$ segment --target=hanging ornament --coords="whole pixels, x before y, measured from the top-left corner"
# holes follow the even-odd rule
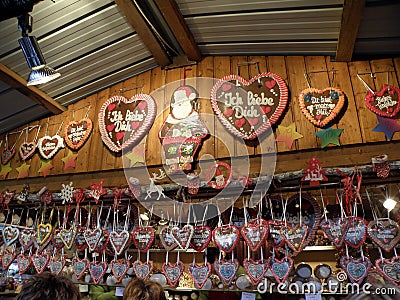
[[[134,244],[139,251],[143,252],[147,252],[147,251],[151,246],[153,242],[155,237],[155,233],[154,228],[147,226],[144,227],[140,226],[136,227],[132,233],[132,239]]]
[[[377,173],[377,177],[382,178],[387,178],[389,175],[390,171],[390,167],[388,161],[388,155],[384,154],[373,157],[371,160],[372,160],[372,170]]]
[[[174,238],[172,234],[172,229],[175,227],[171,225],[167,225],[167,226],[162,227],[159,234],[160,240],[166,251],[170,251],[177,247],[178,245]]]
[[[104,180],[103,179],[98,183],[93,183],[90,185],[90,189],[88,193],[88,197],[90,198],[94,198],[96,204],[98,204],[98,202],[101,196],[107,194],[107,191],[104,187],[103,189],[103,184]]]
[[[377,270],[384,278],[392,283],[399,288],[400,284],[400,259],[396,254],[392,259],[388,259],[381,257],[380,259],[376,260],[375,265],[377,269]]]
[[[139,278],[143,280],[147,280],[151,273],[153,269],[153,264],[152,260],[145,263],[140,262],[142,261],[136,260],[132,265],[135,275]]]
[[[356,259],[350,256],[343,256],[340,260],[340,264],[343,269],[344,269],[350,280],[353,283],[361,284],[363,280],[368,274],[369,271],[371,267],[371,263],[368,257],[363,257]]]
[[[205,262],[203,265],[199,265],[195,263],[189,264],[188,269],[189,273],[193,280],[196,288],[201,289],[205,284],[211,272],[211,266],[209,262]]]
[[[271,257],[268,262],[269,267],[275,279],[278,283],[284,283],[288,277],[289,276],[294,264],[294,262],[292,258],[286,256],[279,260],[274,257]]]
[[[232,176],[232,170],[230,166],[226,163],[222,162],[217,162],[216,164],[211,166],[207,171],[206,178],[208,185],[215,189],[222,189],[230,183]],[[222,170],[225,169],[224,173]]]
[[[36,270],[38,274],[41,274],[44,270],[48,264],[50,260],[50,256],[48,253],[44,252],[45,253],[36,253],[32,255],[31,260],[32,258],[32,263]]]
[[[77,229],[77,233],[75,237],[74,244],[74,245],[77,250],[77,251],[81,251],[85,250],[88,246],[84,234],[85,230],[86,229],[78,225]]]
[[[15,242],[18,238],[20,233],[20,230],[16,227],[10,226],[6,226],[2,231],[3,238],[5,245],[5,246],[9,246]]]
[[[71,150],[68,150],[68,155],[61,159],[63,161],[64,165],[64,171],[68,169],[69,168],[73,168],[73,170],[76,166],[76,160],[78,156],[78,154],[74,154]]]
[[[73,183],[71,182],[68,184],[62,184],[62,188],[61,190],[60,197],[63,201],[62,202],[62,204],[70,203],[68,204],[72,203],[75,189],[74,191]]]
[[[165,263],[165,261],[162,266],[162,272],[165,276],[167,280],[169,285],[174,286],[176,286],[184,270],[184,264],[180,261],[179,261],[174,264],[173,264],[169,262]]]
[[[57,276],[59,276],[64,268],[66,263],[66,260],[64,255],[61,255],[60,259],[53,256],[50,259],[50,260],[49,264],[50,272]]]
[[[53,231],[52,239],[52,243],[55,249],[58,251],[64,248],[65,245],[61,237],[61,230],[62,229],[58,228]]]
[[[90,251],[92,252],[95,250],[97,245],[99,241],[102,236],[103,232],[100,228],[97,228],[93,229],[87,228],[84,232],[84,237],[88,246]]]
[[[239,234],[239,230],[235,225],[227,224],[229,225],[224,225],[217,227],[213,230],[213,238],[216,245],[220,250],[225,252],[228,253],[233,251],[233,250],[236,246],[239,240],[240,232]]]
[[[302,181],[308,181],[310,182],[310,186],[318,186],[320,185],[320,181],[325,181],[329,179],[325,176],[326,171],[321,167],[321,163],[316,157],[312,157],[307,163],[307,167],[305,171],[304,170],[304,175],[301,180]]]
[[[42,158],[46,160],[50,160],[61,148],[64,148],[64,139],[57,134],[53,136],[48,136],[48,135],[41,137],[38,141],[38,147],[37,145],[40,154]]]
[[[19,241],[24,251],[25,251],[29,250],[34,243],[34,241],[36,238],[36,232],[32,229],[24,229],[20,231],[19,237]]]
[[[372,131],[375,132],[381,132],[385,134],[386,140],[390,141],[395,133],[399,131],[400,131],[400,125],[397,121],[396,119],[392,119],[386,118],[379,116],[377,116],[378,124],[374,127]]]
[[[75,256],[72,260],[72,263],[73,271],[77,279],[80,280],[84,275],[86,270],[88,269],[90,262],[86,256],[84,259],[79,259],[79,258]]]
[[[345,235],[348,229],[349,224],[348,219],[342,219],[340,218],[336,220],[326,219],[321,221],[321,228],[324,232],[328,238],[334,245],[337,248],[341,248],[343,244],[344,238]]]
[[[49,223],[43,224],[45,223],[40,223],[37,228],[37,238],[40,245],[43,245],[51,239],[52,231],[53,233],[53,228],[51,224]]]
[[[6,179],[8,174],[14,169],[10,167],[11,163],[12,162],[9,162],[5,165],[1,165],[1,169],[0,174],[1,178],[4,180]]]
[[[19,149],[19,153],[22,160],[25,161],[31,157],[32,157],[35,152],[37,146],[37,142],[38,136],[41,128],[40,124],[35,126],[29,126],[24,129],[26,133],[24,142],[21,145]],[[34,139],[32,142],[28,142],[28,135],[30,130],[35,129],[33,128],[37,128],[36,134]]]
[[[360,248],[365,241],[366,240],[367,232],[367,224],[365,220],[363,218],[359,217],[350,217],[349,220],[349,225],[346,233],[344,238],[344,242],[349,246],[353,248]]]
[[[190,241],[190,245],[195,251],[200,252],[207,248],[211,240],[212,236],[212,232],[211,228],[205,225],[201,225],[203,226],[194,226],[193,230],[193,234],[191,239]]]
[[[97,262],[93,261],[89,263],[89,270],[90,276],[95,284],[99,284],[107,270],[107,264],[105,261]]]
[[[20,179],[28,177],[29,173],[30,165],[26,164],[26,162],[23,163],[23,164],[16,168],[15,168],[18,173],[17,178],[18,179]]]
[[[305,241],[307,237],[308,233],[308,227],[307,225],[303,223],[304,224],[296,224],[295,226],[291,226],[288,224],[285,226],[281,227],[281,234],[286,243],[294,252],[299,253],[305,246]]]
[[[90,104],[88,109],[83,119],[79,121],[71,121],[65,125],[64,132],[64,138],[67,145],[71,149],[76,151],[80,149],[85,143],[88,139],[92,131],[93,125],[92,121],[88,118],[88,114],[90,110]]]
[[[216,273],[222,281],[223,285],[229,287],[232,283],[235,278],[239,265],[239,263],[237,259],[223,261],[219,260],[215,260],[214,265],[214,269]]]
[[[21,275],[25,273],[28,269],[31,264],[31,259],[29,255],[24,255],[26,254],[22,253],[17,256],[18,273]]]
[[[16,144],[21,136],[23,132],[22,130],[20,133],[20,134],[11,148],[9,148],[8,142],[8,138],[9,134],[7,132],[5,139],[5,145],[1,155],[1,161],[2,165],[7,165],[13,157],[15,154],[15,148]]]
[[[39,194],[41,203],[48,205],[51,204],[51,203],[53,199],[52,192],[46,187],[45,187],[41,189],[41,191],[37,194]]]
[[[263,259],[257,260],[256,261],[250,258],[245,258],[243,262],[243,265],[247,274],[249,277],[253,285],[257,286],[260,283],[268,269],[268,264],[267,260]]]
[[[102,232],[101,236],[98,242],[94,251],[94,252],[99,253],[101,253],[106,250],[108,245],[110,241],[110,233],[107,229],[103,229]]]
[[[182,250],[187,250],[190,244],[191,239],[193,235],[194,229],[192,225],[188,224],[187,224],[180,228],[177,226],[173,227],[171,232],[173,237],[175,241]]]
[[[4,270],[8,270],[9,266],[13,263],[16,257],[16,254],[15,247],[11,248],[13,249],[8,249],[4,250],[1,258],[2,268]]]
[[[321,140],[321,148],[325,148],[327,145],[331,144],[335,145],[340,146],[339,137],[343,131],[345,129],[333,129],[329,127],[313,133]]]
[[[368,234],[372,241],[378,246],[387,252],[392,251],[395,246],[400,242],[400,227],[398,223],[392,220],[388,219],[386,220],[373,220],[368,223]]]
[[[285,239],[281,236],[280,231],[281,227],[285,225],[285,221],[275,220],[268,220],[268,233],[269,231],[268,240],[270,244],[271,244],[273,248],[277,249],[283,247],[285,244]]]
[[[264,244],[266,239],[268,235],[268,232],[267,221],[258,218],[251,222],[249,222],[242,227],[240,231],[243,238],[252,251],[254,252],[258,251],[263,244]]]
[[[116,284],[120,283],[121,281],[125,276],[129,269],[130,265],[130,261],[122,258],[123,259],[115,259],[110,262],[110,267],[115,279],[116,279]]]
[[[110,242],[114,250],[117,255],[120,255],[125,248],[130,238],[129,232],[125,230],[115,230],[110,233]]]
[[[23,188],[20,193],[16,195],[16,199],[17,201],[26,202],[29,195],[30,188],[29,184],[25,184]]]
[[[304,138],[303,137],[303,135],[297,132],[295,123],[292,123],[288,126],[278,125],[277,129],[276,138],[276,142],[284,142],[289,150],[292,149],[293,142],[298,139]]]
[[[69,250],[71,249],[74,243],[76,234],[77,234],[77,228],[74,226],[72,226],[72,227],[68,229],[66,228],[62,228],[60,232],[61,235],[61,239],[64,244],[66,249]]]

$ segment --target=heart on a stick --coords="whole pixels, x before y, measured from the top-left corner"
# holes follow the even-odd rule
[[[182,250],[187,250],[190,244],[190,243],[194,230],[193,226],[189,224],[187,224],[180,228],[176,226],[172,228],[172,235],[175,241]]]
[[[113,274],[115,279],[116,279],[116,283],[120,283],[126,274],[130,266],[130,261],[126,259],[115,259],[110,262],[110,264],[111,270]]]
[[[372,241],[377,245],[387,252],[389,252],[399,243],[400,239],[400,229],[399,224],[395,222],[389,219],[390,220],[380,220],[382,221],[374,220],[368,223],[368,234]]]
[[[64,134],[64,139],[68,147],[74,150],[80,149],[88,139],[92,130],[93,126],[92,121],[88,118],[84,118],[79,121],[72,121],[65,125]]]
[[[213,110],[222,123],[228,130],[232,134],[246,140],[251,140],[256,138],[269,129],[271,125],[276,123],[283,113],[286,107],[288,99],[288,89],[283,79],[277,75],[269,72],[260,74],[248,80],[236,75],[231,75],[223,77],[214,85],[211,91],[211,101]]]
[[[268,234],[268,230],[267,223],[265,220],[261,219],[257,219],[252,222],[249,222],[242,227],[241,230],[241,235],[250,249],[254,252],[258,251],[261,246],[262,246],[266,239]]]
[[[230,286],[235,278],[235,276],[239,266],[239,263],[237,259],[224,261],[216,260],[214,263],[214,269],[217,274],[220,278],[222,282],[225,286]]]
[[[175,226],[169,225],[162,227],[159,234],[160,240],[166,251],[168,251],[172,250],[176,247],[178,246],[172,234],[172,228]]]
[[[322,90],[314,88],[309,88],[302,91],[299,96],[299,101],[300,109],[310,122],[319,127],[323,127],[327,126],[330,122],[338,116],[343,107],[345,103],[345,98],[344,94],[340,89],[329,87]]]
[[[268,269],[268,267],[267,260],[263,259],[257,260],[256,261],[250,258],[245,258],[243,264],[245,270],[251,281],[254,286],[258,285],[261,281]]]
[[[366,104],[369,110],[380,116],[389,118],[393,118],[397,116],[397,115],[400,110],[400,89],[396,87],[387,85],[384,84],[381,91],[377,92],[373,92],[369,91],[365,99]]]
[[[349,224],[347,219],[340,219],[340,218],[335,221],[330,219],[324,220],[322,220],[320,224],[321,228],[324,232],[330,241],[334,244],[336,248],[340,248],[343,244],[344,236],[348,228]]]
[[[144,279],[142,280],[147,280],[151,273],[153,269],[153,262],[151,261],[144,263],[138,260],[136,260],[132,265],[135,275],[139,278]]]
[[[26,160],[30,158],[35,152],[37,144],[34,142],[23,142],[20,147],[19,149],[19,153],[22,160]]]
[[[271,257],[268,263],[272,273],[275,279],[278,283],[282,283],[285,282],[289,275],[293,267],[294,262],[292,258],[288,257],[285,257],[280,260],[276,259],[278,258]]]
[[[202,252],[208,246],[210,241],[212,237],[212,231],[210,227],[206,226],[194,226],[194,229],[192,238],[190,244],[193,249],[198,252]]]
[[[165,276],[168,282],[171,286],[176,286],[184,270],[184,264],[180,261],[179,261],[174,264],[172,264],[169,262],[164,262],[162,266],[162,272]]]
[[[348,277],[352,283],[355,283],[360,284],[367,275],[371,266],[371,262],[368,257],[360,258],[356,259],[350,256],[350,257],[343,256],[340,260],[340,264],[345,271],[348,276]]]
[[[216,227],[213,231],[213,238],[216,245],[221,251],[223,251],[227,253],[231,252],[236,246],[239,240],[239,230],[236,226],[227,224],[229,225],[225,225],[218,227]]]
[[[129,240],[130,236],[128,231],[124,230],[115,230],[110,233],[110,242],[117,255],[120,255],[125,248]]]
[[[61,148],[64,148],[64,139],[58,135],[57,134],[51,137],[46,135],[46,136],[41,137],[38,141],[37,147],[41,156],[45,159],[47,160],[52,158]]]
[[[156,105],[154,100],[150,95],[142,94],[138,94],[129,99],[122,96],[114,96],[108,99],[102,106],[98,115],[100,132],[103,141],[111,151],[118,152],[131,146],[142,139],[143,137],[149,130],[152,125],[156,115]]]
[[[195,263],[189,264],[188,269],[189,273],[193,280],[196,288],[200,289],[203,287],[207,280],[211,272],[211,266],[209,262],[204,263],[206,264],[200,265],[199,265]]]
[[[146,252],[149,249],[153,242],[155,237],[155,232],[153,228],[151,227],[142,227],[138,226],[140,227],[136,227],[132,233],[132,237],[134,245],[136,246],[138,250],[142,252]]]
[[[90,276],[95,284],[99,284],[107,270],[107,263],[105,262],[96,262],[92,261],[89,265],[89,270]]]

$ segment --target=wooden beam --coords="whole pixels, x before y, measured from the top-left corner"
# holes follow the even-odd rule
[[[120,10],[125,16],[129,23],[137,33],[143,42],[152,54],[160,66],[165,67],[171,63],[170,59],[166,52],[160,44],[158,40],[148,26],[146,22],[137,8],[131,0],[115,0]]]
[[[361,22],[365,6],[365,0],[344,0],[343,8],[340,31],[339,36],[335,60],[338,61],[351,61],[358,32],[359,26]]]
[[[201,61],[201,53],[187,24],[179,9],[179,8],[175,0],[155,0],[155,1],[163,16],[168,24],[174,35],[179,44],[186,55],[190,60]]]
[[[45,93],[36,87],[34,86],[27,86],[27,81],[11,70],[4,65],[0,63],[0,79],[26,96],[43,106],[54,114],[58,114],[62,112],[66,111],[66,108]]]

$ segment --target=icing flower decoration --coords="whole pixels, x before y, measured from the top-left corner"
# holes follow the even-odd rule
[[[311,94],[307,94],[304,96],[304,100],[308,102],[311,100]]]
[[[339,99],[339,93],[336,91],[332,91],[331,94],[332,99]]]

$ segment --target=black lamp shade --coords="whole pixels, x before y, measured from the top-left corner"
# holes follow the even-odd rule
[[[28,64],[31,69],[39,68],[45,65],[46,64],[45,60],[35,36],[25,36],[18,40],[18,41]]]

